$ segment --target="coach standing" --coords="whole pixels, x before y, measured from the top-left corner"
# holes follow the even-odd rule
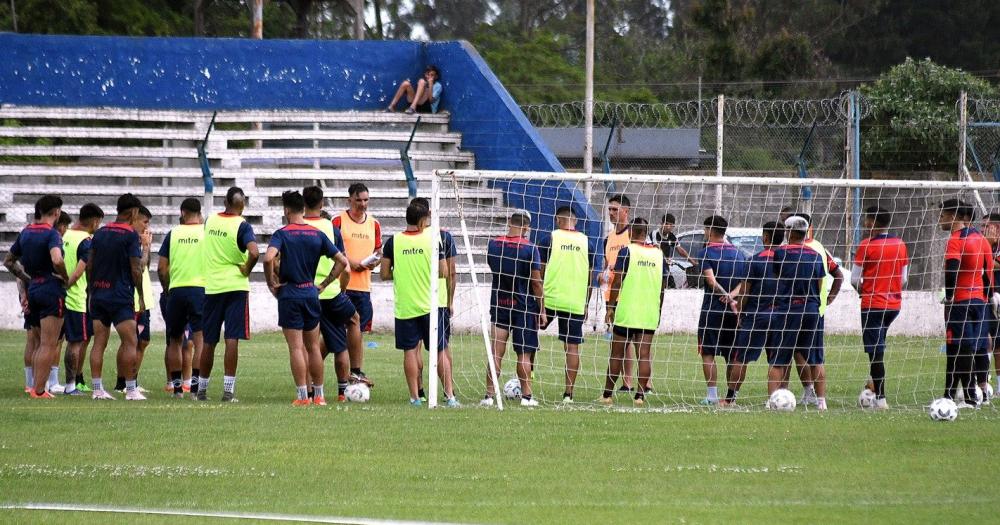
[[[349,186],[349,208],[332,219],[334,227],[340,229],[343,239],[346,255],[350,264],[350,277],[346,293],[360,316],[361,333],[371,332],[373,319],[373,309],[371,299],[371,272],[379,263],[382,246],[380,221],[368,214],[369,190],[363,183],[354,183]],[[363,346],[349,349],[351,365],[351,380],[364,382],[371,385],[363,370]]]
[[[225,211],[211,216],[206,221],[202,252],[205,276],[205,296],[203,318],[203,334],[204,346],[200,362],[197,400],[206,400],[208,386],[214,360],[214,350],[219,341],[223,323],[225,326],[224,385],[223,402],[235,402],[235,386],[238,357],[238,340],[248,340],[250,333],[249,310],[249,275],[260,257],[253,229],[242,216],[247,200],[243,190],[238,187],[231,187],[227,192],[225,200]]]

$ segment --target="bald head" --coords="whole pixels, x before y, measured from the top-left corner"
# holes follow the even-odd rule
[[[238,187],[231,187],[227,192],[225,200],[226,209],[226,213],[232,214],[241,215],[247,203],[247,199],[242,189]]]

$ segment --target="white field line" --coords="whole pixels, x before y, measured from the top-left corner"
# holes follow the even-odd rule
[[[446,525],[440,522],[406,521],[362,518],[300,515],[264,513],[208,511],[201,511],[178,509],[156,509],[136,507],[124,507],[54,503],[2,503],[0,509],[103,513],[195,517],[289,522],[304,523],[324,523],[348,525]]]

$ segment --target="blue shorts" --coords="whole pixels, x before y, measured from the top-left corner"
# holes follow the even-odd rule
[[[774,326],[780,327],[778,347],[769,360],[769,364],[776,366],[787,366],[791,364],[794,354],[798,353],[806,357],[808,364],[813,365],[822,365],[824,358],[822,348],[817,346],[817,333],[822,330],[821,325],[821,317],[816,306],[805,306],[803,307],[793,307],[776,315]]]
[[[397,349],[406,351],[416,349],[422,341],[426,350],[430,350],[430,317],[429,313],[414,318],[406,319],[395,318],[395,345]],[[450,315],[447,308],[439,308],[438,331],[438,351],[444,351],[448,346],[450,331]]]
[[[196,332],[202,331],[205,297],[204,288],[198,287],[178,287],[170,290],[166,304],[164,315],[167,336],[171,338],[182,337],[189,324],[191,331]]]
[[[137,326],[137,335],[139,341],[150,341],[150,335],[151,329],[150,324],[151,318],[149,309],[142,312],[137,312],[134,314]]]
[[[730,359],[738,325],[738,317],[730,311],[708,311],[702,310],[699,317],[698,332],[698,344],[699,354],[703,356],[718,356],[728,360]]]
[[[651,335],[655,334],[655,329],[649,329],[633,328],[614,325],[612,329],[613,334],[628,340],[647,335]]]
[[[283,329],[291,329],[307,331],[313,330],[319,325],[322,314],[321,304],[317,296],[310,298],[278,298],[278,324]]]
[[[64,323],[63,328],[67,342],[73,343],[82,342],[89,340],[93,333],[93,323],[91,318],[86,312],[78,312],[71,310],[66,310],[64,316]]]
[[[973,353],[984,351],[988,346],[987,340],[989,328],[986,316],[988,308],[984,301],[978,299],[966,300],[968,301],[955,302],[946,309],[947,314],[946,325],[946,343],[959,349]]]
[[[250,336],[250,322],[248,296],[249,292],[245,291],[232,291],[215,294],[206,294],[204,303],[202,324],[205,344],[213,345],[219,342],[223,324],[225,325],[224,339],[248,340]]]
[[[356,311],[359,315],[361,332],[371,332],[373,320],[373,309],[370,292],[349,290],[345,293],[352,303]]]
[[[345,293],[342,293],[333,298],[320,300],[321,311],[320,328],[327,353],[337,354],[347,350],[346,327],[356,312],[354,306]]]
[[[777,347],[780,337],[780,332],[774,330],[772,326],[776,317],[772,309],[741,315],[735,339],[734,346],[731,357],[733,362],[743,364],[757,361],[760,357],[762,351],[766,349],[770,360],[772,355]]]
[[[558,320],[558,339],[567,344],[574,344],[578,345],[584,343],[583,333],[584,315],[580,314],[575,314],[546,308],[547,324],[541,327],[544,331],[553,320]]]
[[[862,309],[860,313],[861,317],[863,346],[866,353],[873,356],[883,356],[886,344],[887,332],[890,326],[899,314],[899,310],[873,309]]]
[[[988,333],[992,341],[994,347],[1000,346],[1000,341],[997,340],[1000,330],[1000,322],[994,314],[992,307],[987,306],[987,319]]]
[[[99,322],[108,327],[129,321],[135,321],[134,302],[123,302],[117,303],[99,300],[91,298],[90,303],[89,314],[93,321]]]
[[[53,317],[62,318],[64,315],[64,304],[65,292],[60,288],[53,286],[45,285],[29,291],[28,296],[28,311],[25,315],[26,326],[35,327],[40,327],[41,320],[47,317]]]
[[[491,323],[500,329],[508,331],[515,354],[532,354],[537,352],[539,346],[538,329],[538,314],[533,312],[499,306],[491,306]]]

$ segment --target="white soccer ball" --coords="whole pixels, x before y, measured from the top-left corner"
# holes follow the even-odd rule
[[[513,377],[504,384],[503,393],[506,399],[516,399],[520,398],[522,394],[520,382],[517,377]]]
[[[874,407],[876,400],[876,396],[874,392],[868,388],[864,388],[859,395],[858,399],[858,403],[859,407],[864,408],[870,408]]]
[[[987,383],[986,396],[986,400],[992,400],[993,396],[994,396],[994,389],[991,383]]]
[[[933,401],[928,408],[928,414],[931,419],[935,421],[954,421],[958,416],[958,408],[955,402],[950,399],[944,398],[938,398]]]
[[[345,396],[349,401],[354,402],[363,403],[369,401],[370,397],[370,390],[367,385],[360,383],[355,383],[348,386],[345,390]]]
[[[788,389],[779,389],[772,393],[768,401],[767,406],[770,410],[783,411],[794,411],[796,404],[796,399],[794,394]]]

